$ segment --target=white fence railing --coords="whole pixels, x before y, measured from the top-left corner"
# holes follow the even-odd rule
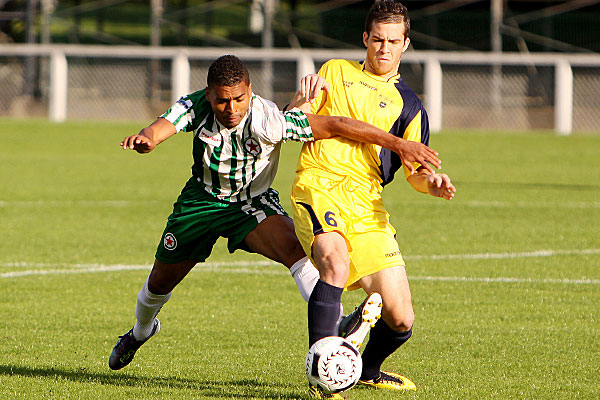
[[[42,45],[0,45],[0,116],[28,116],[36,110],[46,110],[46,116],[52,121],[59,122],[69,118],[150,119],[180,96],[203,87],[207,68],[211,61],[223,54],[235,54],[249,65],[255,91],[282,104],[293,94],[300,77],[316,70],[321,63],[331,58],[364,59],[364,50],[223,48],[198,48],[123,46]],[[429,114],[431,130],[471,128],[528,130],[533,129],[552,129],[559,134],[568,134],[574,130],[600,132],[600,55],[445,52],[414,51],[404,54],[401,70],[402,76],[423,99]],[[26,68],[36,67],[39,84],[35,95],[21,91],[32,75]]]

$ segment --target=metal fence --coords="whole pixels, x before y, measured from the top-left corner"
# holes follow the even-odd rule
[[[227,53],[234,53],[246,62],[250,72],[254,91],[282,106],[290,100],[301,76],[317,69],[326,60],[332,58],[362,59],[365,51],[264,49],[182,48],[154,48],[138,46],[18,45],[0,45],[0,116],[17,118],[46,117],[53,121],[68,119],[152,120],[166,110],[178,96],[205,87],[208,67],[214,58]],[[545,129],[567,134],[573,131],[600,132],[600,55],[565,54],[508,54],[440,52],[415,52],[405,53],[400,70],[403,78],[423,100],[428,110],[432,130],[451,129],[522,130]]]

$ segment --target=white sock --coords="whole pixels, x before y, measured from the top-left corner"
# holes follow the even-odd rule
[[[319,278],[319,273],[306,255],[305,257],[299,260],[290,268],[290,272],[293,277],[300,292],[304,300],[308,302],[311,294]]]
[[[142,288],[139,292],[137,296],[136,315],[137,321],[133,329],[133,335],[136,340],[143,340],[149,337],[154,326],[154,319],[162,307],[170,298],[172,293],[169,293],[165,295],[157,295],[150,292],[148,288],[148,279],[146,279]]]

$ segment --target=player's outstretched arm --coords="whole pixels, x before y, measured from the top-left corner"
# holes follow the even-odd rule
[[[139,153],[147,153],[151,151],[159,144],[175,134],[176,130],[175,126],[170,122],[163,118],[159,118],[147,127],[143,128],[139,133],[135,135],[127,136],[119,145],[124,149],[130,149],[135,150]]]
[[[410,175],[407,179],[413,188],[418,191],[424,193],[428,193],[433,196],[451,200],[454,196],[456,192],[456,188],[452,183],[450,178],[446,174],[430,173],[420,167],[416,174]]]
[[[337,117],[307,114],[307,118],[312,128],[314,139],[326,139],[335,136],[342,136],[360,142],[375,144],[393,151],[400,156],[403,164],[407,167],[411,174],[415,173],[415,169],[412,163],[418,163],[425,169],[431,173],[435,172],[431,165],[439,169],[441,166],[441,162],[436,151],[421,143],[412,141],[408,141],[397,137],[388,132],[362,121],[355,120],[347,117]]]

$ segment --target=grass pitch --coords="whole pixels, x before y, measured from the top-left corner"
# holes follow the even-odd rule
[[[135,296],[145,278],[171,206],[191,171],[191,137],[184,134],[174,137],[146,156],[118,149],[121,138],[138,131],[144,123],[51,123],[0,120],[0,225],[3,235],[0,245],[0,399],[303,399],[306,387],[303,365],[307,345],[306,308],[284,266],[266,264],[262,257],[241,252],[229,256],[221,240],[206,265],[200,265],[184,280],[160,314],[163,330],[139,351],[132,364],[119,372],[110,371],[106,362],[115,341],[134,324]],[[432,136],[431,145],[441,153],[445,172],[452,177],[458,190],[456,198],[449,202],[416,193],[400,178],[386,189],[385,197],[408,268],[416,316],[413,338],[383,365],[411,377],[420,389],[415,393],[396,393],[357,388],[347,393],[351,400],[405,398],[417,399],[600,399],[600,188],[599,136],[558,137],[548,134],[508,134],[447,132]],[[285,207],[289,206],[289,193],[299,146],[286,143],[276,185]],[[362,300],[360,291],[343,295],[347,311]]]

